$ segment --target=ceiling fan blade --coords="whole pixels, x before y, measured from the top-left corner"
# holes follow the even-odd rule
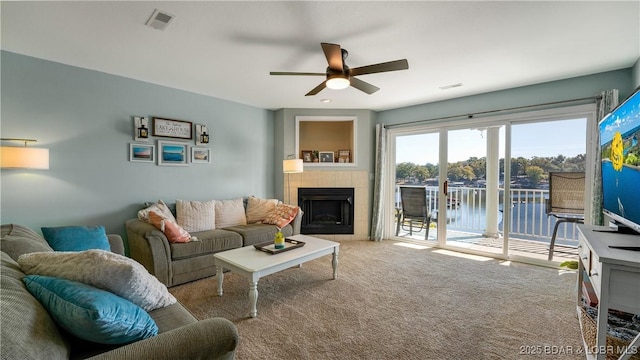
[[[328,63],[330,69],[341,72],[343,71],[343,62],[342,53],[340,45],[327,43],[321,43],[322,48]]]
[[[354,77],[350,77],[350,84],[351,86],[368,94],[372,94],[375,92],[379,90],[379,88],[371,84],[361,80]]]
[[[304,95],[307,96],[311,96],[315,95],[325,88],[326,88],[326,81],[323,82],[313,89],[306,94]]]
[[[306,76],[326,76],[326,73],[321,73],[301,72],[270,72],[270,75],[287,75]]]
[[[398,60],[382,63],[365,66],[350,69],[350,75],[353,76],[376,73],[392,71],[403,70],[408,69],[408,62],[405,58],[401,60]]]

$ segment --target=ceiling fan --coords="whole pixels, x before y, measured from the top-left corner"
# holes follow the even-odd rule
[[[325,73],[297,72],[270,72],[270,75],[286,75],[309,76],[326,76],[326,80],[307,93],[305,96],[310,96],[315,95],[326,87],[333,89],[342,89],[351,86],[368,94],[372,94],[380,89],[379,88],[355,77],[360,75],[408,69],[408,63],[406,59],[392,61],[370,65],[354,68],[350,68],[346,65],[345,61],[348,56],[347,50],[343,49],[337,44],[325,43],[321,43],[322,48],[329,66],[327,68]]]

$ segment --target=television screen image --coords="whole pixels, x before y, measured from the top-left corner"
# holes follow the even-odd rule
[[[635,92],[617,107],[599,123],[602,177],[603,203],[603,212],[618,223],[626,226],[637,232],[640,232],[640,96],[640,87]]]

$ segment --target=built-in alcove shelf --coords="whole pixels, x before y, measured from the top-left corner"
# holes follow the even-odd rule
[[[303,159],[305,167],[319,167],[330,166],[330,167],[357,166],[356,153],[357,147],[357,118],[354,116],[296,116],[296,149],[297,157]],[[332,159],[330,153],[334,153]]]

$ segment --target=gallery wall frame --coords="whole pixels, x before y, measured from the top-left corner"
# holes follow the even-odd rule
[[[207,148],[191,147],[191,163],[196,164],[204,164],[211,163],[211,149]]]
[[[153,136],[189,140],[193,139],[193,123],[188,121],[153,117]]]
[[[129,150],[129,161],[134,162],[146,162],[151,163],[155,162],[155,146],[151,144],[130,143]]]
[[[169,166],[188,166],[189,164],[188,160],[189,148],[188,144],[179,142],[158,140],[157,151],[157,159],[158,165]]]

